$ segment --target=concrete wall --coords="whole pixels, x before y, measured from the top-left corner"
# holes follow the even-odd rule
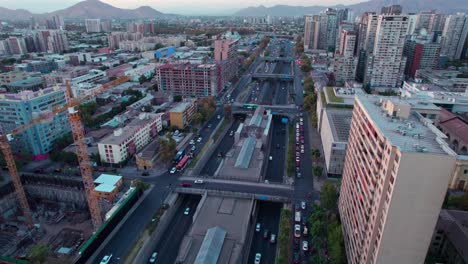
[[[25,189],[28,195],[28,197],[32,198],[47,199],[45,200],[57,201],[69,204],[73,204],[79,208],[84,208],[87,206],[87,202],[85,196],[84,190],[69,189],[57,187],[53,187],[42,185],[26,185]]]

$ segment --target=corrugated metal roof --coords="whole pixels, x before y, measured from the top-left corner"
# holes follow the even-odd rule
[[[218,260],[224,241],[226,235],[226,231],[217,226],[212,228],[208,229],[194,263],[197,264],[216,264]]]
[[[247,169],[249,166],[252,155],[255,148],[256,143],[256,139],[253,137],[249,137],[245,139],[245,140],[235,164],[236,169],[237,168],[242,168]]]

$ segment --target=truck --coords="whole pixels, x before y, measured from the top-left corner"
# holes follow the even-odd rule
[[[296,223],[300,223],[301,221],[301,212],[300,211],[296,211],[295,214],[295,221]]]

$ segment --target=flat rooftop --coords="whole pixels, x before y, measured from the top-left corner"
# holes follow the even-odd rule
[[[327,115],[333,135],[333,137],[336,141],[347,142],[348,140],[351,123],[352,117],[352,109],[337,109],[327,108],[325,111]]]
[[[425,120],[419,113],[417,113],[414,106],[423,106],[427,108],[433,108],[438,109],[435,105],[429,106],[425,104],[419,105],[397,97],[386,97],[371,95],[358,95],[356,98],[366,110],[368,114],[377,128],[393,145],[397,147],[403,152],[425,152],[437,154],[454,154],[442,138],[445,135],[432,125],[429,125],[430,121]],[[407,105],[411,106],[410,114],[407,119],[402,119],[389,116],[386,111],[381,108],[382,101],[389,100],[399,105]]]
[[[200,250],[207,231],[211,228],[216,227],[223,229],[226,233],[222,247],[216,263],[229,264],[233,264],[238,263],[242,250],[243,245],[246,240],[246,234],[249,223],[251,212],[253,208],[253,201],[246,199],[242,199],[226,197],[207,196],[199,210],[194,222],[188,234],[184,238],[179,251],[178,260],[184,263],[195,263],[195,260]]]
[[[177,105],[172,108],[171,108],[169,112],[182,112],[194,102],[188,101],[186,102],[181,102],[177,104]]]
[[[134,118],[131,122],[124,127],[114,130],[114,133],[110,134],[98,142],[100,144],[118,145],[123,143],[127,139],[134,135],[140,128],[158,116],[164,115],[161,113],[144,113],[144,116]]]

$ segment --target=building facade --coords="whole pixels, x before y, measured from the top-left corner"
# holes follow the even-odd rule
[[[29,124],[33,118],[46,115],[50,115],[50,121],[38,123],[17,136],[16,139],[19,144],[11,144],[12,148],[15,153],[22,154],[26,153],[33,156],[32,159],[44,159],[52,149],[53,144],[56,139],[61,137],[70,132],[69,124],[67,114],[63,112],[56,115],[51,115],[51,111],[53,107],[64,106],[66,103],[64,91],[59,87],[51,87],[36,92],[28,91],[23,91],[16,94],[0,94],[0,122],[4,131],[8,132],[21,125]]]
[[[216,40],[214,43],[214,57],[216,62],[218,66],[221,71],[220,76],[218,83],[218,90],[222,90],[228,82],[232,80],[233,77],[237,75],[239,69],[238,65],[238,51],[237,53],[238,45],[238,39],[235,40],[227,38],[227,39]]]
[[[427,69],[431,70],[436,68],[438,64],[440,52],[440,43],[433,41],[432,35],[428,36],[416,36],[412,39],[408,39],[405,44],[403,54],[406,58],[405,75],[406,76],[414,80],[416,73],[416,71],[420,69]]]
[[[313,50],[318,49],[318,44],[320,25],[320,19],[318,15],[305,15],[304,18],[304,50]]]
[[[101,161],[107,163],[114,164],[118,164],[125,161],[135,154],[145,146],[156,136],[158,132],[162,130],[162,115],[164,114],[141,113],[138,117],[134,119],[127,125],[125,127],[116,129],[111,135],[109,135],[98,142],[98,148]]]
[[[466,14],[461,13],[454,15],[449,15],[446,19],[444,29],[442,35],[442,45],[441,54],[447,56],[448,59],[460,59],[463,51],[468,32],[468,20]]]
[[[355,79],[355,73],[357,62],[354,56],[354,50],[356,42],[356,36],[355,32],[342,29],[339,35],[339,41],[338,50],[335,51],[333,70],[335,76],[335,80],[339,82],[343,82]]]
[[[339,199],[339,208],[348,263],[354,264],[363,263],[423,263],[431,240],[431,235],[436,223],[445,195],[448,181],[456,160],[456,155],[444,141],[444,135],[420,114],[413,109],[410,103],[400,99],[363,95],[359,95],[355,100]]]
[[[171,126],[175,126],[179,128],[179,129],[183,129],[191,122],[193,114],[196,112],[196,105],[194,100],[187,100],[189,101],[182,102],[177,105],[171,109],[169,111],[169,118]]]
[[[101,32],[101,20],[99,19],[87,19],[85,20],[86,32],[88,33],[92,33]]]

